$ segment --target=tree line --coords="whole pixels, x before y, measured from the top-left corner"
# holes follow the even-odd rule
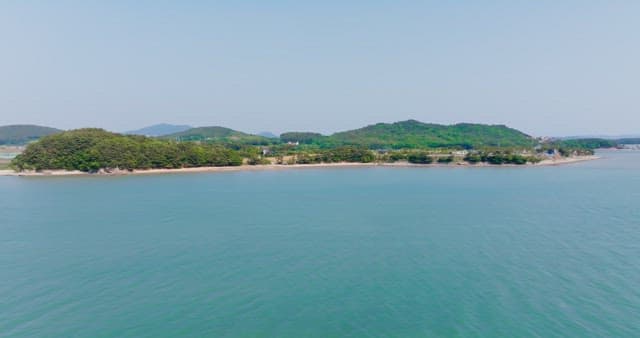
[[[463,161],[473,164],[477,163],[502,164],[522,164],[539,162],[547,153],[565,156],[590,154],[594,151],[583,147],[597,145],[597,142],[545,144],[534,148],[508,147],[488,147],[466,150],[464,155],[454,155],[460,148],[418,149],[409,148],[393,150],[371,150],[368,146],[356,145],[336,145],[329,148],[321,148],[304,144],[282,144],[263,146],[240,144],[229,144],[225,142],[200,142],[194,141],[184,142],[163,138],[154,138],[136,135],[123,135],[99,129],[79,129],[46,136],[36,142],[29,144],[25,151],[12,161],[12,166],[17,170],[78,170],[88,172],[95,172],[101,169],[120,169],[124,170],[165,168],[169,169],[210,166],[238,166],[244,163],[251,165],[269,164],[273,162],[280,164],[304,164],[350,162],[368,163],[373,162],[393,162],[404,161],[417,164],[427,164],[434,163],[447,164],[456,161]],[[310,139],[318,135],[307,135],[293,134],[291,139],[298,139],[304,136]]]
[[[12,162],[13,167],[18,170],[40,170],[47,169],[78,170],[88,172],[93,172],[106,168],[130,170],[141,169],[178,168],[206,166],[236,166],[242,164],[242,157],[235,151],[220,146],[188,142],[180,143],[141,136],[127,135],[112,133],[99,129],[78,129],[44,137],[37,142],[30,144],[23,153],[17,156]]]

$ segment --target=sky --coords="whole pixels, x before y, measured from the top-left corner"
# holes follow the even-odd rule
[[[507,125],[537,136],[640,134],[640,1],[330,1],[6,1],[0,2],[0,124],[33,123],[61,128],[100,127],[114,131],[124,131],[162,122],[199,126],[220,125],[248,132],[316,131],[326,133],[356,128],[373,123],[415,119],[425,122],[445,123],[472,122]]]

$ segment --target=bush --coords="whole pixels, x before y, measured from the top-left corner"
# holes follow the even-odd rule
[[[463,160],[471,164],[475,164],[481,162],[482,162],[482,157],[480,154],[474,153],[470,153],[463,158]]]
[[[426,153],[418,152],[420,153],[413,153],[409,154],[407,158],[409,163],[420,164],[429,164],[433,162],[433,158]]]
[[[449,163],[453,162],[454,158],[453,156],[449,156],[445,157],[439,157],[437,161],[439,163],[445,164],[449,164]]]
[[[266,165],[271,164],[271,161],[268,159],[260,157],[252,157],[248,159],[247,164],[250,165]]]
[[[395,151],[397,152],[391,152],[390,157],[391,161],[395,162],[398,161],[402,161],[407,160],[407,155],[404,153]]]

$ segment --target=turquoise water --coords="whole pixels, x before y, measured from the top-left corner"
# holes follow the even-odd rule
[[[555,337],[640,336],[640,152],[603,152],[604,160],[557,167],[517,168],[397,168],[317,169],[124,177],[48,178],[0,177],[0,337],[166,337],[179,336],[204,337]]]

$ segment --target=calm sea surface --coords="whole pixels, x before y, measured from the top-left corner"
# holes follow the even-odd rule
[[[603,160],[558,167],[516,168],[386,168],[316,169],[126,177],[40,178],[0,177],[0,336],[9,337],[204,337],[560,337],[640,336],[640,151],[603,152]]]

